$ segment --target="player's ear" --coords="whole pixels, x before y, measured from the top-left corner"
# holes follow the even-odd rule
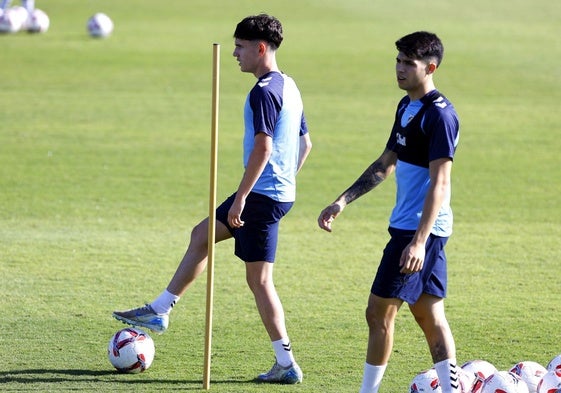
[[[427,67],[427,73],[430,74],[434,73],[436,71],[437,67],[436,63],[432,62],[430,62]]]
[[[262,56],[267,52],[267,45],[264,41],[260,41],[259,43],[258,50],[259,55]]]

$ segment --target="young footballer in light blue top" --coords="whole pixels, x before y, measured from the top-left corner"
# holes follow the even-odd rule
[[[374,188],[395,171],[396,182],[396,202],[389,221],[390,239],[385,249],[371,288],[366,314],[369,330],[367,353],[360,393],[377,393],[392,351],[395,317],[405,301],[426,338],[443,393],[459,393],[458,368],[456,364],[455,343],[444,310],[447,282],[447,268],[444,247],[452,231],[452,212],[450,207],[451,187],[451,168],[459,137],[459,121],[453,106],[434,86],[433,76],[443,58],[443,47],[439,38],[430,32],[415,32],[400,39],[395,43],[398,51],[396,67],[397,84],[408,94],[398,103],[394,124],[384,151],[349,188],[320,213],[318,220],[319,227],[329,232],[333,221],[347,205]]]
[[[242,72],[252,73],[258,80],[248,95],[244,108],[243,164],[245,169],[237,190],[218,207],[216,213],[216,243],[233,237],[235,241],[235,255],[245,262],[247,282],[254,296],[259,314],[271,341],[276,357],[276,361],[271,370],[257,376],[258,381],[291,384],[302,382],[302,372],[294,358],[285,323],[285,314],[273,281],[273,269],[277,245],[279,221],[286,215],[294,203],[296,194],[296,176],[312,148],[305,120],[300,92],[291,78],[279,71],[276,60],[276,52],[283,39],[282,24],[272,16],[261,14],[243,19],[237,26],[234,34],[235,44],[233,55],[238,62]],[[117,319],[134,326],[141,326],[159,332],[165,331],[168,326],[169,315],[174,305],[206,267],[208,252],[208,217],[193,229],[187,251],[168,286],[153,302],[143,307],[125,311],[114,311],[113,316]]]
[[[273,71],[262,76],[247,97],[244,109],[244,115],[246,127],[244,141],[244,165],[247,166],[254,147],[256,133],[262,132],[272,138],[272,151],[268,162],[265,166],[262,174],[253,187],[253,191],[267,196],[276,201],[283,202],[294,202],[296,195],[295,174],[298,168],[300,141],[292,134],[294,129],[300,129],[302,134],[307,133],[307,128],[304,117],[302,100],[298,89],[292,78],[277,71]]]

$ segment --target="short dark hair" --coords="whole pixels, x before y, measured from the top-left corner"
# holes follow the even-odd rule
[[[397,50],[414,59],[427,61],[433,59],[436,61],[437,68],[440,64],[444,55],[444,49],[441,40],[433,33],[425,31],[419,31],[406,35],[395,42]]]
[[[258,15],[248,16],[238,23],[234,33],[234,38],[246,40],[263,40],[267,42],[276,50],[280,46],[283,39],[283,32],[281,22],[275,17],[265,14],[260,14]]]

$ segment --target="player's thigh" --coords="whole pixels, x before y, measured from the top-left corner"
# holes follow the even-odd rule
[[[207,217],[194,227],[191,233],[191,242],[193,243],[208,244],[209,232],[209,218]],[[221,222],[217,220],[215,223],[215,243],[228,239],[232,237],[230,230]]]
[[[263,284],[272,283],[274,263],[267,262],[263,261],[257,261],[255,262],[245,262],[246,272],[246,279],[249,286],[252,287]]]
[[[439,297],[434,296],[423,292],[419,298],[416,303],[409,305],[410,310],[413,315],[418,321],[422,320],[426,321],[431,320],[436,321],[445,318],[444,307],[444,299]]]
[[[403,302],[401,299],[395,298],[386,298],[382,297],[372,294],[371,293],[368,300],[368,304],[366,312],[366,317],[368,321],[383,320],[388,322],[394,320]]]

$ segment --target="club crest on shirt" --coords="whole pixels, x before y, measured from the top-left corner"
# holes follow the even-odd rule
[[[397,144],[404,146],[406,146],[406,137],[404,136],[399,133],[396,134]]]

